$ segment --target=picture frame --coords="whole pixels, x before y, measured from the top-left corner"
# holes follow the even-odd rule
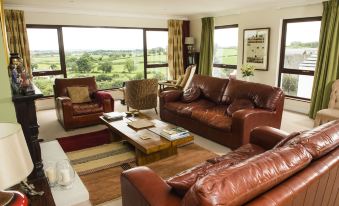
[[[270,28],[255,28],[251,29],[244,29],[243,32],[243,64],[249,64],[255,66],[256,70],[268,71],[269,60],[269,56],[270,34]]]

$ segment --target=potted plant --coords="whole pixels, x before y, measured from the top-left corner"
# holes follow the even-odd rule
[[[243,64],[241,68],[242,77],[245,78],[246,81],[249,81],[250,76],[254,76],[254,74],[255,66],[250,64]]]

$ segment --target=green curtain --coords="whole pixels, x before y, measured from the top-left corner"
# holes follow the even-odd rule
[[[199,65],[199,69],[198,67],[199,74],[206,75],[211,75],[212,73],[213,60],[214,42],[214,17],[205,17],[207,18],[202,18],[202,28],[201,35],[200,52]]]
[[[328,107],[332,83],[339,78],[339,14],[339,0],[331,0],[327,2],[323,2],[323,12],[320,35],[318,55],[318,59],[315,71],[312,93],[311,101],[311,105],[309,115],[312,118],[314,118],[318,110],[320,110]]]

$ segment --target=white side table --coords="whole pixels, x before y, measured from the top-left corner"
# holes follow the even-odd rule
[[[90,206],[91,204],[89,200],[89,195],[88,191],[76,172],[75,179],[72,189],[63,190],[58,187],[51,188],[51,190],[56,206],[76,206],[74,205],[81,206]],[[68,159],[66,155],[61,147],[57,141],[50,141],[48,142],[44,142],[40,143],[41,149],[41,154],[43,162],[48,161],[57,161],[61,160]]]

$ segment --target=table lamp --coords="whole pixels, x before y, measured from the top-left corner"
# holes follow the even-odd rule
[[[19,183],[25,179],[31,173],[33,169],[33,165],[23,133],[22,129],[20,124],[14,123],[0,123],[0,189],[0,205],[9,206],[9,205],[14,206],[23,206],[28,205],[28,201],[27,197],[23,194],[19,192],[15,191],[2,191]]]
[[[189,53],[193,53],[194,51],[194,37],[185,37],[185,45],[187,45],[188,51]]]

